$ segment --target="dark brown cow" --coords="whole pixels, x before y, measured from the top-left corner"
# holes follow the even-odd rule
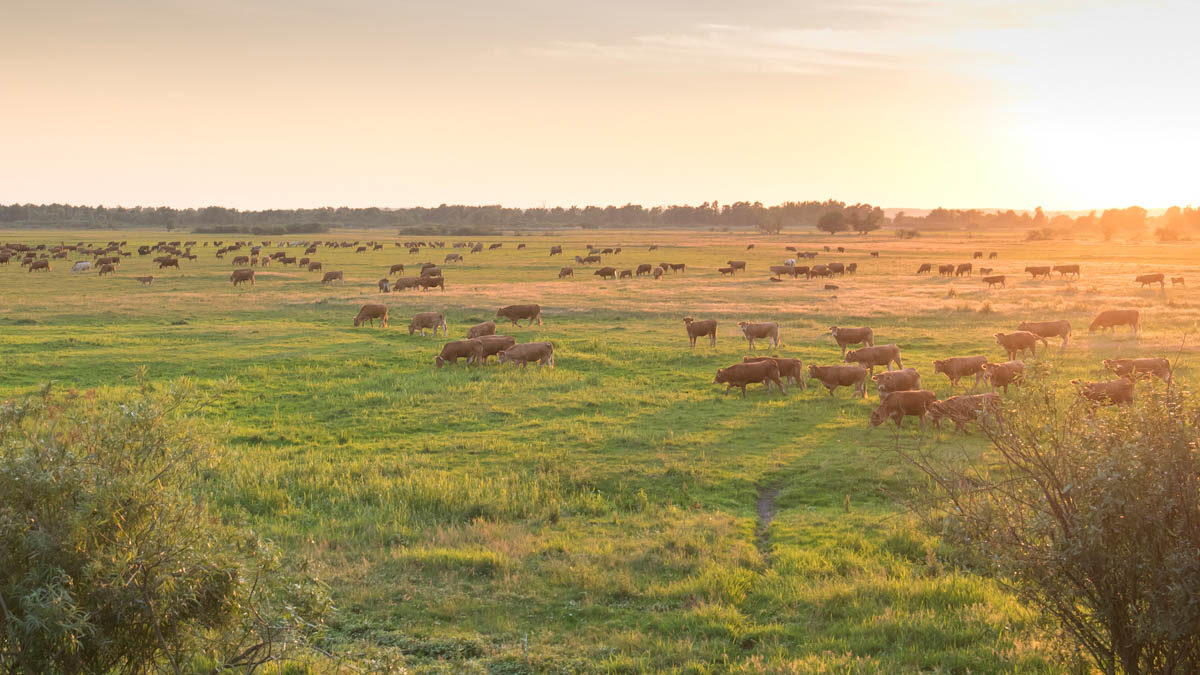
[[[311,272],[316,271],[320,271],[324,268],[321,262],[310,262],[307,267],[307,271]]]
[[[940,276],[952,276],[954,273],[956,267],[952,264],[939,264],[938,268],[938,272]]]
[[[423,338],[426,336],[425,329],[432,329],[435,338],[440,327],[444,338],[447,334],[447,326],[444,315],[438,312],[421,312],[413,315],[408,328],[410,336],[419,330]]]
[[[568,277],[573,277],[573,267],[562,267],[559,272],[558,278],[561,279]]]
[[[665,270],[661,267],[656,267],[653,272],[653,276],[655,280],[660,280],[663,275]]]
[[[745,356],[742,363],[751,363],[770,360],[774,362],[779,370],[779,374],[782,380],[786,381],[790,380],[792,384],[799,386],[802,389],[806,389],[807,385],[803,365],[800,359],[790,358],[783,358],[767,356]]]
[[[748,341],[750,348],[755,350],[755,339],[765,339],[769,341],[771,347],[778,347],[780,343],[779,336],[779,328],[777,322],[772,322],[750,323],[742,321],[737,324]]]
[[[134,278],[140,282],[144,285],[152,285],[154,278],[153,276],[140,276]]]
[[[1137,335],[1140,331],[1140,314],[1138,310],[1132,309],[1130,310],[1105,310],[1100,313],[1089,326],[1089,333],[1095,332],[1098,327],[1102,332],[1106,329],[1110,329],[1115,333],[1115,326],[1126,325],[1131,327],[1133,333]]]
[[[595,271],[593,275],[598,276],[603,280],[606,279],[612,279],[616,278],[617,271],[615,267],[607,266]]]
[[[1053,266],[1052,271],[1060,273],[1060,279],[1070,275],[1077,279],[1079,278],[1081,269],[1079,264],[1070,264],[1066,265],[1059,265]]]
[[[891,363],[895,363],[898,369],[903,369],[900,348],[894,344],[864,347],[856,350],[849,351],[843,359],[848,363],[857,363],[861,366],[866,367],[871,374],[875,366],[886,366],[887,370],[891,371]]]
[[[734,260],[729,260],[726,264],[730,269],[734,271],[739,270],[746,271],[746,261]]]
[[[947,375],[952,385],[956,387],[960,379],[974,374],[977,386],[984,377],[983,365],[987,363],[987,356],[972,356],[970,357],[954,357],[933,361],[935,373],[943,373]]]
[[[938,400],[933,392],[925,390],[911,391],[893,391],[883,396],[880,405],[872,413],[870,417],[870,425],[874,427],[878,426],[888,419],[892,419],[898,428],[901,428],[903,416],[918,416],[920,427],[924,428],[925,418],[933,404]]]
[[[827,389],[832,398],[835,388],[841,386],[852,386],[862,398],[866,398],[866,379],[868,375],[867,369],[854,365],[839,365],[825,366],[809,365],[808,370],[809,377],[820,381]]]
[[[775,361],[761,361],[750,363],[742,363],[719,369],[714,379],[714,383],[720,384],[725,383],[727,387],[723,395],[727,395],[730,390],[736,387],[741,389],[742,397],[746,396],[746,385],[753,383],[764,383],[769,393],[772,383],[779,387],[781,393],[785,393],[785,389],[780,377],[779,369]]]
[[[1065,320],[1058,320],[1056,321],[1032,322],[1021,322],[1017,327],[1018,330],[1031,332],[1043,338],[1058,337],[1062,337],[1062,349],[1065,349],[1069,340],[1072,331],[1070,323]]]
[[[1006,287],[1006,275],[996,275],[994,276],[985,276],[982,280],[982,282],[988,284],[989,288],[992,288],[998,285],[1002,287]]]
[[[626,269],[628,270],[623,270],[619,273],[618,278],[622,279],[627,278],[633,278],[633,269]]]
[[[652,273],[652,268],[651,264],[645,263],[637,266],[635,273],[637,276],[648,275]]]
[[[114,274],[115,270],[114,266],[110,262],[105,264],[101,265],[98,272],[98,276],[103,276],[106,274]]]
[[[424,277],[438,277],[443,276],[442,270],[435,265],[430,265],[426,266],[422,266],[419,276]]]
[[[1132,379],[1140,375],[1153,375],[1168,383],[1172,382],[1172,368],[1168,359],[1152,357],[1150,358],[1136,358],[1106,359],[1102,362],[1104,366],[1118,376]]]
[[[1161,289],[1165,289],[1165,275],[1161,273],[1138,275],[1135,280],[1143,288],[1154,283],[1159,283]]]
[[[900,391],[914,391],[922,389],[920,374],[913,368],[907,368],[902,370],[881,372],[872,376],[871,380],[876,382],[879,393],[881,397],[891,392]]]
[[[252,269],[239,269],[232,272],[230,278],[232,285],[236,287],[240,284],[248,281],[251,285],[255,285],[255,271]]]
[[[679,264],[671,263],[669,266],[672,272],[679,271],[677,272],[684,273],[686,270],[686,264],[680,263]]]
[[[416,277],[402,277],[397,279],[393,282],[391,287],[393,293],[409,289],[414,289],[418,288],[420,279]]]
[[[381,293],[388,293],[390,290],[390,279],[386,277],[378,280],[377,285],[378,288]]]
[[[973,267],[972,263],[962,263],[957,266],[955,270],[955,277],[967,276],[971,276]]]
[[[943,418],[949,419],[954,422],[956,431],[965,432],[967,423],[978,419],[980,414],[986,411],[994,411],[998,409],[1000,398],[995,392],[982,394],[953,396],[941,401],[934,402],[930,407],[930,417],[935,427],[940,428],[940,423]]]
[[[562,246],[552,246],[550,249],[550,256],[558,255],[562,255],[563,251]]]
[[[994,334],[996,342],[1005,349],[1009,360],[1014,360],[1026,350],[1031,351],[1032,356],[1036,358],[1036,345],[1039,341],[1048,347],[1045,339],[1034,333],[1026,331],[1017,331],[1010,333],[998,333]]]
[[[403,273],[405,269],[405,264],[393,264],[389,270],[389,276],[399,273]]]
[[[51,271],[51,267],[48,260],[34,260],[30,262],[28,272],[32,272],[38,270]]]
[[[173,267],[180,270],[179,260],[175,258],[169,258],[159,262],[159,270],[163,269],[167,267]]]
[[[494,321],[489,320],[470,327],[467,331],[467,339],[485,336],[491,336],[496,334],[496,325]]]
[[[834,326],[830,328],[830,333],[834,338],[839,347],[841,347],[843,358],[845,357],[848,346],[866,343],[866,346],[874,346],[873,333],[872,329],[868,327],[851,328]]]
[[[537,304],[522,304],[503,307],[497,310],[496,316],[506,318],[510,320],[513,326],[517,326],[520,319],[528,319],[527,325],[531,325],[536,320],[539,325],[542,325],[541,312],[541,307]]]
[[[710,319],[697,321],[691,317],[686,317],[683,319],[688,334],[691,348],[694,348],[699,337],[708,336],[710,339],[710,346],[715,348],[717,336],[717,321]]]
[[[386,305],[380,304],[370,303],[362,306],[360,310],[353,321],[354,326],[356,327],[369,322],[373,327],[375,318],[381,319],[382,327],[386,328],[388,323],[388,309]]]
[[[1034,279],[1041,277],[1049,280],[1052,269],[1051,266],[1027,266],[1024,271],[1031,274],[1031,278]]]
[[[730,267],[722,267],[718,268],[718,272],[723,276],[733,276],[734,272],[734,269]]]
[[[994,393],[999,386],[1007,394],[1008,384],[1018,385],[1024,373],[1024,362],[1014,360],[1003,363],[986,363],[983,367],[987,379],[990,383]]]
[[[343,285],[345,283],[342,271],[329,271],[324,274],[321,283],[326,284],[332,283],[334,281],[341,281]]]
[[[553,346],[550,342],[530,342],[532,343],[518,344],[497,353],[499,363],[518,363],[523,369],[529,361],[538,361],[540,368],[546,366],[554,367]]]
[[[423,291],[433,288],[440,288],[443,292],[445,289],[445,284],[444,277],[440,276],[423,276],[416,279],[416,286],[420,288]]]
[[[976,251],[974,252],[973,253],[973,259],[979,259],[983,258],[984,254],[983,251]]]
[[[1077,388],[1080,396],[1092,403],[1100,405],[1119,405],[1132,403],[1133,399],[1134,382],[1130,379],[1122,378],[1110,381],[1085,383],[1077,379],[1071,381]]]

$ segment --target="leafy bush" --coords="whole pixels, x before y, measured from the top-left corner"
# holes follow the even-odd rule
[[[194,495],[198,477],[217,463],[217,446],[198,430],[197,413],[212,400],[184,379],[165,387],[153,387],[139,375],[136,389],[124,396],[94,392],[59,392],[47,387],[38,395],[0,405],[0,572],[0,672],[140,672],[206,663],[215,668],[241,667],[247,670],[286,655],[317,627],[330,603],[317,580],[291,573],[273,549],[253,536],[219,522]]]

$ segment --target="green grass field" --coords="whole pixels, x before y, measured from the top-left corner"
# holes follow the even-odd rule
[[[229,520],[247,524],[322,571],[337,605],[324,646],[339,658],[313,666],[371,670],[692,672],[1059,671],[1071,665],[1030,614],[994,582],[955,568],[952,553],[921,531],[900,503],[922,481],[892,450],[921,442],[981,452],[980,437],[866,424],[875,402],[813,388],[768,394],[754,384],[744,400],[712,383],[715,370],[750,354],[735,322],[773,319],[781,324],[781,354],[820,364],[840,361],[829,325],[871,325],[878,345],[895,342],[939,397],[953,393],[945,377],[932,375],[932,359],[975,354],[1006,360],[991,336],[1026,319],[1069,319],[1076,330],[1070,348],[1046,353],[1055,379],[1107,379],[1099,360],[1115,356],[1180,356],[1177,378],[1191,383],[1200,302],[1185,288],[1139,290],[1132,276],[1157,270],[1200,284],[1194,244],[1047,242],[943,235],[902,242],[878,233],[865,238],[635,231],[576,232],[492,239],[505,247],[446,265],[446,291],[378,294],[375,283],[393,262],[441,261],[450,248],[411,255],[378,232],[338,232],[313,238],[384,241],[383,251],[321,248],[312,258],[345,273],[346,285],[321,286],[319,274],[275,266],[259,271],[255,287],[230,287],[231,255],[219,261],[210,245],[180,271],[158,272],[148,256],[127,258],[113,277],[69,273],[70,261],[54,261],[48,274],[0,265],[0,396],[20,396],[48,381],[70,388],[127,387],[142,364],[153,380],[235,378],[241,386],[208,414],[228,438],[227,458],[204,481],[205,497]],[[548,340],[556,344],[556,368],[432,366],[443,339],[407,334],[408,318],[417,311],[444,311],[454,340],[504,304],[540,302],[545,325],[498,328],[521,341]],[[604,265],[686,262],[687,273],[602,283],[580,264],[572,281],[555,277],[587,243],[625,248]],[[790,256],[784,245],[819,251],[824,244],[847,246],[846,254],[821,253],[815,262],[858,262],[859,272],[826,291],[821,280],[769,282],[765,268]],[[150,232],[4,232],[0,241],[34,243],[128,240],[127,250],[165,239],[236,239]],[[973,250],[998,251],[998,259],[974,262],[1008,275],[1008,289],[987,290],[977,278],[952,280],[913,275],[919,263],[967,262]],[[1100,308],[1140,308],[1144,334],[1088,335],[1086,326]],[[690,350],[681,318],[719,319],[719,344]],[[1081,280],[1029,281],[1025,264],[1081,262]],[[353,328],[350,320],[365,301],[389,304],[392,326]],[[729,280],[715,272],[728,259],[747,260],[751,269]],[[566,256],[547,257],[551,244],[564,245]],[[132,277],[155,275],[147,288]]]

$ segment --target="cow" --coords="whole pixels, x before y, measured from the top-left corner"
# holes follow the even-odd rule
[[[983,251],[976,251],[974,252],[973,253],[973,259],[979,259],[983,258],[984,254]]]
[[[541,307],[537,304],[521,304],[506,306],[498,309],[495,316],[509,319],[513,326],[517,326],[520,319],[528,319],[527,326],[531,326],[535,319],[539,325],[542,325],[541,312]]]
[[[994,276],[985,276],[982,280],[982,282],[988,284],[989,289],[998,285],[1002,287],[1006,287],[1006,275],[996,275]]]
[[[444,315],[438,312],[421,312],[413,315],[408,328],[410,336],[418,330],[424,338],[426,336],[425,329],[432,329],[435,338],[440,327],[444,338],[447,334],[447,326]]]
[[[788,276],[796,277],[796,268],[791,265],[773,265],[768,268],[770,273],[779,277]],[[730,269],[731,268],[721,268],[718,270],[724,273],[726,269]]]
[[[1036,345],[1040,340],[1048,349],[1048,344],[1044,338],[1034,333],[1026,331],[1017,331],[1010,333],[994,333],[995,341],[1006,350],[1009,361],[1014,360],[1026,350],[1030,350],[1033,357],[1036,357]]]
[[[839,288],[840,287],[835,284],[828,283],[824,285],[824,290],[830,291],[834,290],[838,290]]]
[[[1056,321],[1032,322],[1022,322],[1016,327],[1020,331],[1026,331],[1037,335],[1043,338],[1058,337],[1062,337],[1062,349],[1065,350],[1072,331],[1070,323],[1065,320],[1058,320]]]
[[[1164,358],[1123,358],[1119,359],[1104,359],[1103,366],[1118,376],[1132,379],[1142,374],[1156,376],[1169,384],[1172,380],[1172,368],[1170,362]]]
[[[816,265],[807,271],[807,276],[810,280],[815,277],[827,277],[831,276],[831,272],[826,265]]]
[[[419,276],[424,277],[438,277],[443,276],[442,270],[434,264],[430,263],[422,266]]]
[[[467,339],[485,336],[490,336],[495,335],[496,330],[496,326],[494,321],[489,320],[470,327],[467,331]]]
[[[452,253],[446,255],[444,259],[444,263],[455,262],[463,262],[463,259],[461,255],[456,253]]]
[[[1008,393],[1008,385],[1013,384],[1017,386],[1024,373],[1024,363],[1014,360],[1003,363],[988,363],[983,366],[986,378],[990,384],[994,393],[998,387],[1003,388],[1004,394]]]
[[[249,256],[242,255],[240,256],[235,256],[232,261],[232,266],[244,266],[249,264]]]
[[[152,285],[154,278],[153,276],[140,276],[134,278],[140,282],[144,285]]]
[[[941,401],[936,401],[930,407],[929,416],[935,427],[940,429],[940,423],[943,418],[953,421],[955,425],[955,431],[965,432],[967,423],[978,419],[980,414],[986,411],[995,411],[999,404],[999,396],[993,392],[981,394],[953,396]]]
[[[746,269],[746,262],[738,260],[729,260],[726,264],[728,268],[734,271],[740,270],[745,271]]]
[[[521,243],[517,245],[517,250],[521,250],[526,249],[526,245],[525,243]]]
[[[615,267],[607,266],[594,271],[594,276],[599,276],[603,280],[616,278],[617,271]]]
[[[440,288],[443,292],[445,289],[444,277],[440,276],[421,276],[416,279],[416,286],[423,291],[433,288]]]
[[[573,277],[573,267],[561,267],[557,278],[562,279],[568,277]]]
[[[1171,280],[1173,287],[1178,285],[1179,286],[1185,286],[1185,277],[1172,277]]]
[[[628,270],[621,270],[617,278],[621,279],[628,278],[633,278],[633,269],[626,269]]]
[[[857,263],[851,263],[846,266],[845,270],[845,274],[854,275],[856,272],[858,267]]]
[[[828,269],[829,269],[830,275],[837,274],[843,276],[845,276],[846,269],[844,264],[839,262],[834,262],[826,264]]]
[[[662,277],[665,271],[663,267],[656,267],[653,272],[653,276],[655,280],[660,280]]]
[[[969,357],[954,357],[933,361],[935,374],[940,373],[946,374],[950,381],[952,386],[956,386],[961,378],[971,375],[975,376],[977,386],[984,377],[983,365],[988,362],[986,356],[971,356]]]
[[[551,246],[549,254],[551,257],[555,255],[563,255],[563,249],[561,245],[557,246]]]
[[[327,271],[323,276],[321,283],[324,284],[329,284],[335,281],[340,281],[344,285],[345,282],[342,271]]]
[[[652,268],[651,264],[647,263],[643,263],[638,265],[635,271],[636,276],[648,275],[652,273]]]
[[[865,346],[874,346],[873,333],[872,329],[868,327],[851,328],[834,326],[830,328],[830,333],[835,339],[835,341],[842,350],[842,356],[845,357],[848,346],[866,343]]]
[[[356,327],[369,322],[373,327],[375,318],[380,318],[382,327],[386,328],[388,323],[388,309],[386,305],[373,303],[369,303],[362,306],[360,310],[353,320],[353,325]]]
[[[1161,289],[1165,289],[1165,275],[1161,273],[1157,273],[1153,274],[1138,275],[1134,280],[1141,285],[1141,289],[1154,283],[1159,283]]]
[[[989,261],[990,259],[994,259],[998,257],[998,252],[993,251],[989,253],[988,257]]]
[[[880,256],[880,252],[878,251],[872,251],[871,253],[870,251],[870,256],[874,258],[879,258]]]
[[[311,272],[316,271],[322,271],[323,267],[322,262],[310,262],[307,267],[307,271]],[[264,259],[264,263],[265,263],[267,259]]]
[[[898,369],[903,369],[900,348],[894,344],[871,346],[850,351],[844,355],[844,361],[848,363],[856,363],[868,369],[872,375],[874,366],[886,366],[888,371],[892,370],[890,364],[895,363]]]
[[[1111,329],[1115,334],[1115,326],[1126,325],[1130,326],[1135,337],[1140,331],[1140,315],[1137,309],[1130,310],[1103,310],[1092,322],[1089,327],[1089,333],[1095,332],[1099,328],[1102,332],[1106,329]]]
[[[377,285],[380,293],[386,293],[390,292],[390,282],[389,278],[385,277],[378,280]]]
[[[869,373],[866,369],[856,365],[835,365],[825,366],[809,365],[808,370],[809,378],[818,380],[826,387],[831,398],[834,394],[834,389],[840,386],[852,386],[862,398],[866,399],[866,379]]]
[[[230,277],[231,283],[235,287],[244,282],[249,281],[253,286],[255,282],[255,270],[248,268],[243,269],[233,270]]]
[[[717,321],[710,319],[697,321],[692,317],[688,316],[683,319],[689,337],[690,347],[694,348],[699,337],[708,336],[710,339],[710,347],[715,347],[717,336]]]
[[[1110,381],[1085,383],[1077,379],[1070,382],[1077,387],[1079,395],[1090,403],[1101,405],[1115,405],[1132,404],[1133,398],[1134,380],[1125,378]]]
[[[870,420],[871,427],[877,427],[888,419],[892,419],[898,428],[902,428],[902,419],[906,416],[913,416],[918,417],[920,426],[923,430],[926,416],[930,411],[932,404],[938,400],[933,392],[925,390],[909,391],[894,391],[883,396],[880,405],[871,413]]]
[[[110,263],[106,263],[101,265],[99,269],[98,275],[102,276],[106,274],[111,274],[115,273],[115,267]]]
[[[882,372],[871,376],[871,380],[877,384],[878,391],[881,397],[889,393],[897,391],[913,391],[922,389],[920,374],[913,367],[899,370]]]
[[[778,322],[773,322],[751,323],[742,321],[737,324],[748,341],[751,349],[755,349],[754,343],[756,339],[766,339],[770,342],[770,346],[778,347],[780,343],[779,338]]]
[[[28,272],[32,272],[38,270],[51,271],[51,267],[48,260],[32,260],[29,266]]]
[[[533,342],[529,343],[518,344],[498,352],[497,356],[500,364],[511,363],[519,364],[523,369],[529,361],[538,361],[540,368],[546,366],[554,367],[553,346],[550,342]]]
[[[994,268],[986,267],[980,267],[978,271],[983,276],[987,276],[992,274]]]
[[[603,261],[600,255],[589,255],[581,258],[577,258],[577,262],[581,264],[593,264],[591,263],[599,264]]]
[[[671,273],[677,271],[681,273],[686,273],[686,264],[680,263],[670,263],[669,265]]]
[[[718,272],[723,276],[733,276],[735,270],[731,267],[722,267],[718,268]]]
[[[714,379],[714,383],[719,384],[723,383],[728,385],[723,395],[727,395],[730,390],[736,387],[740,389],[744,399],[746,395],[746,385],[753,383],[763,383],[769,393],[772,382],[779,388],[782,394],[786,391],[780,378],[779,367],[774,361],[767,360],[750,363],[739,363],[718,370]]]
[[[419,277],[401,277],[393,281],[391,285],[391,291],[394,293],[405,290],[418,288]]]
[[[658,250],[659,246],[653,244],[648,247],[648,251],[653,251]]]
[[[972,263],[962,263],[957,266],[955,270],[955,277],[967,276],[971,276],[973,267]]]
[[[756,244],[749,244],[746,248],[746,250],[749,250],[754,249],[755,245]]]
[[[1049,280],[1052,269],[1052,266],[1026,266],[1024,271],[1031,274],[1031,279],[1037,279],[1039,276]]]
[[[1067,265],[1057,265],[1052,267],[1052,271],[1060,273],[1060,278],[1064,278],[1069,275],[1071,275],[1078,280],[1080,273],[1080,265],[1076,264],[1069,264]]]
[[[179,260],[175,258],[168,258],[159,262],[159,270],[163,269],[167,267],[173,267],[180,270]]]
[[[791,383],[798,386],[802,389],[806,389],[807,385],[803,365],[800,359],[790,358],[783,358],[767,356],[745,356],[742,363],[752,363],[762,361],[773,361],[776,365],[779,371],[780,378],[784,381],[791,381]]]
[[[389,276],[399,273],[402,274],[405,269],[405,264],[393,264],[389,269]]]
[[[78,261],[72,266],[71,271],[72,273],[83,272],[89,271],[93,265],[87,261]]]
[[[482,355],[482,363],[486,365],[490,357],[515,345],[516,341],[514,337],[501,335],[482,335],[475,338],[481,342],[483,348]]]

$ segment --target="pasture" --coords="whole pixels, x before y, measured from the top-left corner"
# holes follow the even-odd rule
[[[1138,288],[1134,276],[1158,271],[1200,285],[1196,245],[1183,243],[1023,242],[1016,236],[931,235],[903,242],[880,232],[869,236],[572,230],[561,233],[480,238],[503,248],[471,254],[448,244],[410,255],[390,233],[338,231],[292,239],[381,241],[383,250],[321,249],[308,257],[344,274],[345,284],[321,285],[321,273],[274,265],[256,271],[255,285],[230,283],[232,253],[218,260],[213,246],[192,248],[198,259],[161,272],[136,247],[162,240],[230,241],[250,238],[138,231],[3,231],[0,241],[49,244],[127,240],[130,253],[112,274],[70,273],[74,253],[47,272],[27,272],[15,259],[0,268],[0,397],[29,393],[46,381],[65,388],[127,387],[139,365],[156,381],[186,376],[205,382],[233,376],[240,386],[207,414],[228,445],[223,463],[204,477],[204,497],[230,521],[245,523],[321,572],[338,607],[323,643],[336,662],[357,668],[463,671],[1059,671],[1065,663],[1029,613],[992,581],[956,568],[952,554],[916,526],[901,501],[921,480],[891,449],[923,442],[981,453],[980,436],[889,424],[870,430],[866,420],[878,401],[873,385],[865,402],[842,388],[832,398],[815,381],[781,395],[751,384],[745,400],[713,383],[714,371],[750,355],[737,321],[778,321],[782,355],[821,365],[841,362],[829,326],[872,326],[877,344],[895,343],[939,398],[968,391],[933,373],[933,359],[980,354],[1002,362],[1006,353],[991,337],[1025,320],[1069,319],[1075,331],[1068,349],[1038,352],[1067,392],[1069,379],[1108,380],[1102,358],[1178,355],[1177,379],[1191,386],[1200,302],[1186,287]],[[420,311],[444,312],[453,340],[506,304],[540,303],[544,325],[514,327],[497,319],[497,334],[554,343],[556,368],[433,366],[444,339],[407,334],[408,318]],[[857,262],[853,277],[769,281],[766,269],[792,256],[786,245],[820,253],[812,263]],[[380,294],[376,285],[392,264],[425,262],[443,267],[446,289]],[[1140,309],[1142,335],[1087,333],[1098,310]],[[686,263],[686,272],[605,282],[592,275],[602,265],[624,270],[661,262]],[[938,278],[937,264],[966,262],[1007,275],[1006,288],[989,288],[979,278]],[[684,316],[719,320],[717,346],[688,347]],[[1080,263],[1080,279],[1031,280],[1024,266]],[[351,326],[361,304],[388,304],[390,327]],[[598,265],[575,264],[586,243],[624,248]],[[728,278],[716,272],[730,260],[745,260],[749,268]],[[998,252],[995,260],[971,260],[975,250]],[[934,276],[913,274],[922,263],[934,263]],[[574,266],[575,278],[557,279],[561,266]],[[442,264],[452,251],[466,259]]]

